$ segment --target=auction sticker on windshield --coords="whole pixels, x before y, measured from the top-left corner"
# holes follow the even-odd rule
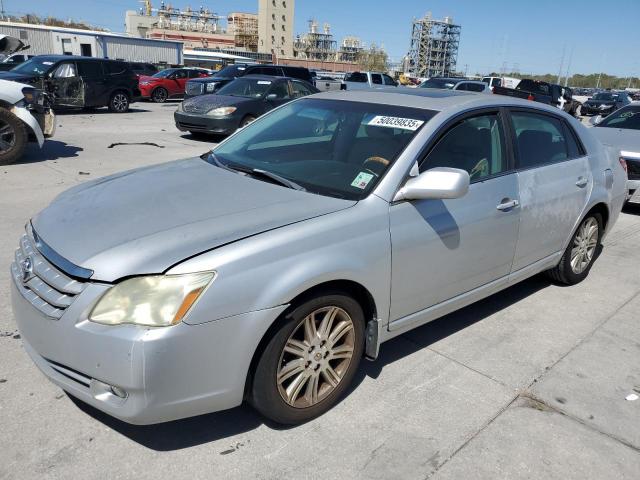
[[[390,128],[398,128],[413,131],[417,130],[424,122],[424,121],[414,119],[397,117],[386,116],[382,116],[378,115],[368,122],[368,125],[375,126],[385,127]]]
[[[374,176],[374,175],[369,173],[363,172],[359,172],[359,173],[351,184],[351,186],[361,189],[365,189],[366,188],[368,184]]]

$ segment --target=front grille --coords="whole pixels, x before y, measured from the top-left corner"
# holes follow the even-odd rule
[[[185,112],[189,113],[204,114],[208,112],[209,108],[206,104],[193,102],[189,102],[187,103],[183,103],[183,108]]]
[[[189,95],[200,95],[203,93],[204,85],[203,83],[192,82],[188,82],[186,86],[186,93]]]
[[[21,237],[19,248],[15,252],[14,261],[11,266],[11,271],[13,279],[22,296],[38,310],[48,317],[59,319],[76,298],[84,289],[86,284],[70,277],[53,265],[35,248],[32,235],[26,234]],[[32,273],[24,275],[25,269],[28,265]]]
[[[628,178],[631,180],[640,180],[640,161],[628,160],[627,159]]]

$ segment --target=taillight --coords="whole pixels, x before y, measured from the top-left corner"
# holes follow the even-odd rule
[[[626,160],[622,157],[619,157],[619,162],[621,166],[626,173],[628,173],[628,168]]]
[[[531,94],[529,94],[527,98],[527,100],[532,101],[534,101],[534,96]]]

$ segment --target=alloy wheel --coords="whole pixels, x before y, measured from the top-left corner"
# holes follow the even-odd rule
[[[119,94],[114,95],[112,102],[113,108],[118,112],[123,112],[127,110],[128,106],[128,99],[126,95],[122,93],[117,93]]]
[[[570,262],[572,270],[575,274],[581,274],[590,264],[595,254],[598,242],[599,232],[599,226],[597,220],[593,217],[589,217],[582,222],[573,240],[573,247],[571,251]]]
[[[153,98],[155,102],[161,103],[165,102],[168,96],[167,91],[163,88],[157,88],[153,93]]]
[[[303,319],[288,338],[280,357],[276,379],[278,390],[282,398],[287,404],[296,408],[306,408],[316,405],[332,393],[341,381],[347,371],[352,360],[356,339],[353,320],[345,310],[335,306],[318,308]]]
[[[16,134],[14,128],[8,123],[0,119],[0,152],[5,152],[11,150],[15,146],[16,138]]]

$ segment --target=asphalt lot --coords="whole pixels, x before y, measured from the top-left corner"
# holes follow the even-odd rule
[[[41,152],[32,146],[24,162],[0,168],[0,422],[0,479],[193,478],[280,478],[455,479],[465,478],[608,479],[640,479],[640,402],[624,399],[635,392],[640,396],[640,248],[640,206],[627,207],[604,244],[603,251],[586,281],[575,287],[557,287],[540,275],[458,312],[410,332],[383,345],[380,359],[363,363],[352,391],[337,407],[322,417],[302,426],[285,429],[266,423],[246,405],[232,410],[156,426],[138,427],[127,425],[73,401],[41,375],[22,348],[9,303],[9,265],[26,221],[60,192],[80,182],[130,168],[197,155],[207,150],[210,142],[196,140],[174,129],[172,113],[176,103],[160,105],[140,103],[127,115],[102,112],[59,115],[56,135]]]

